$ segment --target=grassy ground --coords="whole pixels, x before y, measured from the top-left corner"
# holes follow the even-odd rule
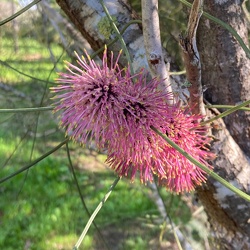
[[[82,204],[72,173],[67,155],[66,147],[64,146],[28,170],[0,184],[0,249],[11,250],[21,250],[25,249],[40,250],[53,249],[57,250],[72,249],[88,220],[88,215]],[[152,198],[152,191],[138,182],[131,183],[123,178],[118,184],[111,196],[98,215],[95,221],[100,231],[101,236],[93,225],[85,238],[80,249],[106,249],[105,244],[111,249],[175,249],[176,245],[169,225],[165,225]],[[63,70],[63,60],[68,58],[57,44],[52,46],[53,57],[47,48],[33,39],[19,39],[19,52],[14,52],[12,39],[2,39],[0,46],[0,89],[0,108],[13,108],[47,106],[51,105],[49,88],[53,83],[57,70]],[[0,114],[0,179],[22,168],[52,149],[64,139],[64,133],[58,129],[56,118],[49,110],[44,112]],[[73,164],[84,200],[90,212],[92,212],[105,194],[117,176],[104,164],[105,156],[70,143],[69,150]],[[200,230],[200,225],[192,214],[195,208],[191,203],[191,197],[174,196],[161,189],[165,202],[174,221],[197,249],[202,249],[204,233],[204,229]],[[203,219],[203,213],[199,213],[198,219]]]

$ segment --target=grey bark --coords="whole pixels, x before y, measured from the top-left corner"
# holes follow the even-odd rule
[[[207,213],[209,220],[213,237],[210,238],[215,249],[226,249],[231,250],[250,249],[250,219],[250,203],[237,196],[222,185],[211,178],[208,178],[207,185],[197,189],[197,194],[203,205]],[[213,161],[214,171],[238,188],[249,194],[250,192],[250,170],[249,161],[235,141],[230,135],[223,121],[221,120],[216,124],[220,129],[214,128],[213,133],[217,141],[213,145],[213,150],[217,153],[217,158]]]
[[[106,38],[100,31],[99,25],[106,16],[106,15],[99,1],[88,1],[82,0],[78,1],[62,0],[58,0],[56,1],[76,27],[87,40],[91,46],[94,51],[98,50],[103,46],[111,41],[115,36],[115,34],[111,34],[110,38]],[[131,24],[126,30],[123,35],[123,37],[128,48],[129,52],[132,57],[134,70],[137,71],[142,67],[147,67],[147,59],[145,55],[145,49],[143,45],[143,40],[141,27],[137,24]],[[116,1],[103,1],[112,16],[115,16],[120,30],[130,21],[137,18],[135,13],[131,9],[124,1]],[[119,41],[109,47],[115,53],[113,54],[118,54],[121,48]],[[120,62],[121,66],[127,66],[127,61],[125,56],[122,56]]]
[[[228,104],[235,105],[250,98],[250,61],[243,50],[238,43],[226,29],[202,17],[198,32],[198,45],[201,57],[202,73],[202,82],[208,89],[205,93],[205,98],[213,104]],[[214,234],[215,246],[220,249],[250,249],[250,204],[230,192],[210,178],[206,188],[198,190],[198,195],[204,206],[210,219],[210,224]],[[217,140],[212,147],[218,156],[213,163],[216,172],[236,186],[249,194],[250,192],[250,166],[247,156],[250,155],[249,125],[250,119],[249,112],[238,111],[222,120],[218,121],[214,126],[213,133]],[[239,34],[247,45],[247,26],[242,6],[242,1],[225,1],[214,0],[212,1],[205,1],[205,11],[231,25]]]
[[[205,92],[205,98],[213,104],[223,104],[234,105],[250,99],[250,60],[245,53],[239,44],[226,29],[202,17],[199,30],[199,48],[201,52],[202,70],[202,83],[208,87],[208,91]],[[204,10],[232,26],[243,39],[246,44],[248,44],[248,38],[247,21],[242,6],[242,1],[237,1],[231,0],[227,1],[217,0],[205,1]],[[230,133],[247,155],[250,156],[250,112],[239,111],[225,118],[225,122]]]

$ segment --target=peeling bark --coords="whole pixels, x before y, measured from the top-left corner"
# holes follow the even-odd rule
[[[201,57],[202,75],[202,83],[208,87],[205,96],[211,104],[229,104],[234,105],[245,100],[250,99],[250,61],[241,47],[228,31],[222,27],[202,17],[198,32],[198,45]],[[214,234],[215,246],[220,249],[250,249],[250,204],[232,193],[209,177],[206,188],[198,190],[198,197],[202,202],[210,219],[210,224]],[[213,150],[217,153],[217,157],[213,163],[214,171],[234,185],[245,192],[250,193],[250,164],[246,155],[250,155],[249,125],[250,119],[249,112],[238,111],[222,120],[218,121],[213,131],[216,141],[213,146]],[[241,5],[241,3],[232,0],[226,1],[212,0],[214,1],[205,1],[204,10],[218,18],[231,25],[247,44],[247,27]]]
[[[196,37],[196,33],[201,15],[202,15],[203,0],[194,0],[189,17],[188,28],[186,37],[180,37],[180,43],[182,47],[184,62],[188,84],[190,85],[188,89],[190,93],[190,97],[188,101],[189,107],[193,108],[192,109],[192,113],[206,115],[203,100],[203,94],[201,82],[201,65],[199,53],[197,46]]]

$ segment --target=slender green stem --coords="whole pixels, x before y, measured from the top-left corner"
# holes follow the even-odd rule
[[[174,148],[194,164],[200,168],[209,175],[236,194],[238,195],[247,201],[249,201],[250,203],[250,196],[244,192],[235,187],[218,175],[206,166],[198,161],[181,148],[164,134],[159,131],[159,130],[152,126],[151,125],[151,129],[160,136],[170,145]]]
[[[66,146],[67,153],[70,169],[70,170],[73,176],[74,181],[76,185],[78,193],[80,197],[83,207],[89,218],[91,217],[91,215],[84,200],[83,194],[82,194],[80,186],[78,181],[77,178],[74,167],[71,160],[70,151],[69,146],[67,141]],[[105,244],[106,249],[110,249],[109,248],[100,230],[94,220],[93,223],[93,224],[100,238],[103,242],[104,246]]]
[[[7,23],[8,22],[9,22],[17,17],[22,14],[33,6],[40,2],[42,0],[35,0],[29,4],[13,15],[7,18],[0,22],[0,26],[1,26]]]
[[[0,184],[4,182],[21,173],[29,169],[39,162],[41,161],[53,153],[60,148],[65,144],[67,143],[69,139],[67,138],[51,150],[44,154],[40,157],[32,162],[28,165],[13,173],[8,176],[1,179],[0,180]]]
[[[134,71],[132,67],[132,61],[129,53],[125,42],[121,35],[121,34],[111,16],[112,15],[110,15],[108,10],[103,1],[104,0],[100,0],[100,2],[104,10],[104,11],[109,19],[112,26],[119,39],[121,43],[122,48],[126,55],[126,57],[128,61],[130,68],[131,73],[134,74]]]
[[[45,80],[34,77],[18,70],[7,63],[1,60],[0,59],[0,64],[11,69],[16,72],[24,76],[37,81],[47,83],[54,84],[56,83]]]
[[[183,250],[183,248],[182,247],[179,239],[175,229],[174,228],[173,232],[177,245],[179,250]]]
[[[236,107],[233,105],[205,105],[205,107],[209,109],[210,108],[214,108],[221,109],[219,108],[224,109],[230,109]],[[250,108],[245,107],[241,107],[240,109],[239,107],[239,110],[246,111],[250,111]]]
[[[157,193],[159,197],[162,201],[162,203],[166,212],[166,216],[168,219],[173,232],[173,234],[174,236],[179,250],[183,250],[183,249],[180,242],[179,238],[176,232],[176,227],[170,215],[170,211],[168,211],[168,209],[164,201],[165,201],[163,197],[160,192],[159,188],[160,187],[156,185],[156,178],[154,175],[154,184],[156,188]]]
[[[181,75],[186,74],[186,70],[181,70],[183,71],[175,71],[169,72],[169,75]]]
[[[28,108],[24,108],[8,109],[0,109],[0,113],[15,113],[30,112],[46,111],[53,110],[53,107],[49,106],[48,107],[44,107]]]
[[[214,22],[220,25],[226,29],[234,36],[241,46],[242,48],[245,52],[248,58],[250,58],[250,51],[248,47],[246,45],[243,40],[236,31],[231,26],[217,18],[204,11],[203,10],[203,15]],[[191,8],[192,6],[192,4],[185,0],[178,0],[187,6]]]
[[[73,250],[77,250],[82,242],[92,223],[98,213],[106,201],[117,184],[119,182],[120,178],[121,177],[117,177],[116,179],[111,186],[108,191],[99,204],[91,216],[86,225],[82,233],[77,242],[73,248]]]
[[[203,122],[201,122],[201,125],[209,124],[209,123],[213,122],[213,121],[226,116],[238,110],[243,107],[248,105],[249,103],[250,105],[250,100],[246,101],[239,105],[235,106],[232,108],[212,118]]]

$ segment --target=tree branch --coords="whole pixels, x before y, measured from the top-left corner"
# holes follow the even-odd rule
[[[73,50],[77,51],[77,53],[83,53],[84,49],[91,50],[89,43],[82,36],[78,30],[74,27],[70,21],[61,15],[58,11],[51,7],[50,3],[46,0],[42,0],[39,4],[54,28],[59,35],[62,44],[65,49],[70,56],[74,56]],[[74,47],[70,46],[69,41],[70,40],[65,37],[70,37],[74,42]],[[65,35],[63,31],[66,31],[66,36]]]
[[[205,115],[205,110],[203,102],[203,94],[201,82],[201,67],[200,58],[196,42],[196,33],[200,18],[202,14],[203,0],[194,0],[189,18],[188,24],[188,28],[186,37],[180,36],[180,42],[183,52],[184,63],[186,68],[186,73],[188,84],[188,88],[190,92],[189,105],[191,108],[193,113]]]
[[[65,0],[57,0],[57,2],[77,28],[90,44],[94,51],[96,51],[113,40],[116,36],[111,30],[109,38],[100,33],[100,25],[106,17],[106,15],[99,1],[93,1],[81,0],[77,1]],[[139,24],[131,24],[126,30],[123,35],[123,38],[132,57],[133,65],[135,72],[139,71],[143,64],[143,67],[148,68],[147,60],[146,59],[144,46],[140,46],[143,44],[142,32]],[[121,30],[126,26],[128,22],[137,18],[136,13],[132,11],[130,7],[122,0],[109,1],[105,0],[104,3],[108,10],[114,19],[119,20],[118,25],[119,30]],[[121,48],[119,41],[110,46],[109,49],[113,51],[116,56]],[[119,61],[121,67],[127,67],[127,58],[122,54]]]
[[[141,0],[142,8],[142,12],[143,32],[144,42],[146,53],[146,55],[152,77],[157,77],[162,80],[161,88],[165,91],[172,92],[172,88],[170,84],[169,74],[166,66],[164,60],[161,43],[160,29],[158,11],[158,0]]]

